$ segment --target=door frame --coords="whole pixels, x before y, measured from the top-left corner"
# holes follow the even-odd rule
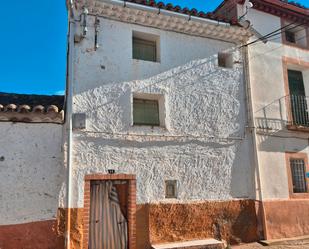
[[[297,59],[284,56],[282,58],[283,75],[284,85],[285,96],[286,94],[285,102],[287,115],[288,129],[292,128],[290,124],[293,123],[293,118],[291,108],[291,104],[289,98],[290,94],[288,76],[288,69],[290,69],[289,66],[295,66],[299,69],[296,69],[301,71],[305,70],[308,70],[309,68],[309,62]],[[306,87],[305,90],[306,92]]]
[[[124,180],[128,181],[128,223],[128,249],[136,249],[136,175],[130,174],[91,174],[89,175],[85,175],[84,182],[84,197],[83,220],[83,249],[88,249],[89,235],[90,208],[90,189],[91,181],[98,180],[106,181],[107,180]]]

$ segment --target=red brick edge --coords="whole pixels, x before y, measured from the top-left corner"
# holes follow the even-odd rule
[[[129,182],[128,187],[128,194],[129,192],[128,201],[128,241],[129,249],[136,249],[136,175],[120,174],[94,174],[90,175],[85,175],[84,192],[84,202],[83,221],[84,225],[83,230],[83,248],[88,249],[89,231],[90,204],[90,184],[91,180],[126,180]]]

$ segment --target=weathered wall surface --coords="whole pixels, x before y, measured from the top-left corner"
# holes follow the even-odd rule
[[[243,200],[241,201],[207,202],[193,203],[188,205],[184,204],[171,204],[149,205],[149,217],[150,239],[152,244],[160,243],[182,241],[196,239],[211,238],[215,238],[220,240],[225,239],[229,244],[234,244],[242,242],[250,242],[258,240],[255,207],[254,201],[248,200]]]
[[[268,234],[268,239],[277,239],[291,237],[303,236],[309,234],[309,200],[303,199],[297,200],[286,200],[268,201],[264,202],[265,211],[266,217],[266,223]],[[277,211],[280,210],[280,212]]]
[[[0,125],[1,134],[0,141],[0,155],[1,159],[0,164],[0,187],[1,191],[0,196],[0,226],[12,224],[26,223],[56,219],[58,207],[62,203],[63,191],[63,186],[65,179],[65,172],[63,164],[62,139],[62,126],[55,124],[34,124],[3,122]]]
[[[107,173],[107,169],[115,169],[117,173],[132,173],[137,175],[137,203],[144,203],[164,201],[164,180],[175,179],[179,181],[178,201],[183,202],[210,199],[217,200],[252,197],[253,178],[250,166],[251,141],[244,135],[245,116],[242,59],[239,51],[235,51],[234,56],[235,64],[233,69],[220,68],[217,64],[217,53],[230,49],[235,45],[230,43],[149,28],[102,19],[98,40],[101,47],[97,51],[93,51],[94,37],[91,26],[85,40],[75,46],[75,60],[74,112],[87,113],[87,126],[85,130],[74,131],[73,206],[83,207],[83,189],[84,175],[91,173]],[[154,127],[132,126],[132,93],[148,93],[165,95],[166,127]],[[154,34],[160,36],[160,62],[150,62],[132,59],[132,30]]]

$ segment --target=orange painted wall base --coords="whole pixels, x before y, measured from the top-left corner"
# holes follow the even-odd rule
[[[258,234],[258,222],[256,202],[252,200],[238,200],[236,201],[212,201],[199,203],[181,204],[149,204],[137,205],[136,221],[137,243],[137,249],[150,249],[152,244],[159,243],[192,240],[197,239],[214,238],[223,239],[233,244],[256,241],[262,239]],[[18,248],[29,249],[64,249],[64,236],[66,216],[67,209],[59,209],[57,220],[41,221],[23,224],[0,226],[0,248],[7,249],[14,249]],[[309,234],[309,200],[285,200],[283,201],[268,201],[264,202],[267,232],[267,239],[273,239],[300,236]],[[81,249],[83,240],[83,227],[85,223],[83,213],[83,208],[75,208],[71,210],[71,249]]]
[[[264,201],[265,219],[267,229],[266,239],[276,239],[294,237],[306,235],[309,235],[309,199],[299,199],[301,200],[293,199],[288,200],[282,200],[268,201]]]
[[[57,220],[49,220],[47,221],[41,221],[15,225],[10,225],[0,226],[0,248],[3,249],[51,249],[64,249],[64,237],[59,234],[57,228]]]

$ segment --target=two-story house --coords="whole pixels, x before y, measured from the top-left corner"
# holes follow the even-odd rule
[[[265,239],[272,239],[309,235],[309,193],[308,138],[309,125],[308,112],[309,78],[309,9],[297,4],[278,0],[252,0],[252,8],[246,8],[243,4],[247,1],[226,0],[216,9],[215,14],[250,22],[250,26],[255,30],[255,36],[248,42],[248,67],[250,91],[250,102],[252,117],[251,127],[255,144],[256,194],[259,205],[261,224],[260,229],[263,233]]]
[[[245,129],[247,117],[243,46],[247,41],[251,33],[234,21],[230,22],[196,10],[150,1],[139,1],[97,0],[93,1],[68,1],[70,28],[68,80],[68,145],[67,166],[69,173],[67,197],[68,214],[71,218],[67,228],[67,241],[75,248],[99,248],[98,245],[112,245],[116,248],[144,249],[162,243],[205,239],[209,238],[224,239],[231,243],[257,241],[255,202],[254,170],[250,166],[253,146],[250,132]]]

